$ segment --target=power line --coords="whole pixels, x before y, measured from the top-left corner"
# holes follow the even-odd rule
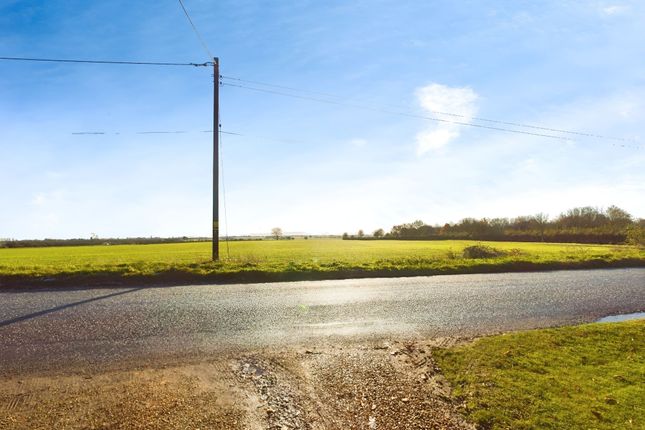
[[[84,131],[80,132],[72,132],[71,135],[107,135],[111,134],[116,135],[126,134],[129,132],[115,132],[93,131]],[[190,133],[187,131],[136,131],[129,133],[136,134],[181,134]]]
[[[288,90],[296,92],[300,92],[334,98],[340,99],[344,99],[344,97],[328,93],[308,90],[288,86],[273,84],[257,81],[228,76],[220,75],[220,79],[225,79],[232,80],[244,83],[247,83],[275,88]]]
[[[117,132],[93,131],[72,132],[71,135],[113,135],[136,134],[146,135],[151,134],[175,134],[198,133],[213,133],[213,130],[199,130],[195,131],[145,131],[125,132],[115,131]],[[280,143],[295,144],[306,144],[311,142],[300,140],[282,138],[278,138],[259,135],[228,131],[224,131],[220,130],[220,136],[224,134],[233,136],[244,137]],[[610,143],[611,146],[642,150],[643,146],[618,143]]]
[[[295,98],[305,99],[324,103],[341,105],[393,114],[402,116],[406,116],[441,122],[473,127],[564,140],[572,140],[565,137],[541,133],[535,133],[498,127],[487,126],[470,122],[454,121],[406,112],[393,111],[386,109],[354,104],[338,101],[315,98],[266,89],[237,84],[222,82],[222,85],[243,88],[250,90],[268,93]],[[35,58],[21,57],[0,57],[0,60],[11,61],[43,62],[95,64],[134,65],[161,66],[183,66],[204,67],[212,65],[212,62],[196,63],[130,61],[104,60],[69,59]],[[635,139],[608,136],[585,132],[553,128],[521,123],[497,120],[479,117],[468,117],[464,115],[449,112],[433,111],[433,114],[462,118],[468,118],[472,120],[552,132],[561,133],[593,138],[626,142],[635,142]],[[220,78],[225,79],[299,92],[320,95],[340,99],[344,99],[340,96],[327,93],[312,91],[292,87],[249,80],[228,76],[220,76]],[[158,134],[185,133],[181,131],[171,132],[138,132],[142,134]],[[101,132],[80,132],[75,134],[106,134]],[[619,145],[625,147],[631,147],[627,145]]]
[[[186,131],[141,131],[137,132],[134,133],[138,134],[182,134],[189,133]]]
[[[219,133],[222,134],[235,135],[240,136],[244,136],[244,135],[239,133],[233,132],[224,131],[220,130]],[[211,130],[204,130],[203,133],[213,133],[213,131]]]
[[[324,103],[345,106],[360,109],[373,111],[395,115],[415,118],[439,122],[491,130],[548,138],[567,141],[573,141],[573,139],[566,137],[540,133],[505,128],[472,123],[460,121],[456,121],[404,112],[395,111],[367,106],[317,98],[286,93],[277,91],[242,85],[226,83],[221,83],[223,85],[242,88],[254,91],[262,92],[295,98],[309,100]]]
[[[137,131],[129,132],[113,131],[109,132],[105,131],[89,131],[71,132],[72,135],[110,135],[133,134],[143,134],[141,135],[150,134],[182,134],[198,132],[203,133],[214,133],[210,130],[189,131],[181,130],[177,131],[171,130],[169,131]],[[220,129],[220,133],[223,134],[242,136],[242,134],[234,132],[222,131]]]
[[[214,57],[205,41],[202,37],[200,33],[197,29],[190,16],[182,0],[178,0],[181,7],[193,30],[207,54],[209,59],[213,59]]]
[[[191,133],[213,133],[213,130],[199,130],[195,131],[136,131],[132,132],[110,131],[90,131],[72,132],[71,135],[80,136],[105,136],[135,134],[147,135],[150,134],[168,134]],[[309,141],[283,138],[278,138],[254,134],[250,134],[230,131],[224,131],[220,129],[220,139],[223,134],[240,137],[244,137],[256,140],[266,141],[280,143],[305,145],[309,143]]]
[[[204,67],[212,65],[212,62],[198,63],[159,62],[126,61],[104,60],[69,59],[36,58],[18,57],[0,57],[0,60],[11,61],[42,62],[69,63],[103,64],[128,65],[137,65],[160,66],[185,66]]]
[[[586,137],[627,142],[636,140],[625,138],[601,135],[593,133],[554,128],[523,123],[506,121],[479,117],[472,117],[461,114],[439,111],[430,111],[436,115],[441,115],[478,121],[511,126],[558,133],[569,134]],[[329,97],[345,101],[346,97],[341,96],[328,93],[314,91],[293,87],[268,83],[259,81],[248,80],[240,78],[223,75],[219,77],[223,79],[233,80],[238,82],[247,83],[274,88]],[[233,84],[225,83],[221,84],[226,85],[233,86]],[[255,88],[258,91],[262,91],[262,89]]]
[[[220,145],[219,149],[220,155],[221,182],[222,186],[222,195],[224,214],[224,218],[225,238],[227,250],[227,256],[230,260],[229,236],[228,235],[228,220],[226,198],[226,191],[224,169],[223,146],[223,142],[222,135],[223,133],[220,128],[219,134],[220,132],[219,141]]]

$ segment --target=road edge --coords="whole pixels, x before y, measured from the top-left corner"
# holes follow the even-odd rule
[[[446,275],[469,274],[538,272],[565,270],[579,270],[621,268],[645,268],[645,259],[629,258],[611,261],[597,259],[572,262],[541,262],[515,261],[500,263],[481,261],[483,263],[469,266],[437,269],[428,268],[373,270],[359,269],[347,269],[331,271],[287,271],[279,272],[257,271],[244,271],[232,273],[222,273],[200,274],[175,270],[143,275],[131,275],[115,272],[64,274],[52,276],[0,275],[0,290],[15,289],[86,288],[144,286],[173,286],[195,284],[237,284],[352,279],[385,278]]]

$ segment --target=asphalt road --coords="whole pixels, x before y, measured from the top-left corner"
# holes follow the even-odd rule
[[[605,315],[645,311],[645,268],[580,271],[495,274],[233,285],[205,285],[172,287],[34,291],[0,290],[0,374],[9,374],[121,363],[144,363],[150,360],[177,360],[248,349],[293,345],[314,346],[323,342],[337,342],[383,338],[412,338],[424,336],[475,335],[511,330],[593,321]]]

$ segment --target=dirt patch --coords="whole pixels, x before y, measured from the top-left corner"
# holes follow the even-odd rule
[[[303,362],[311,376],[311,385],[325,406],[329,429],[473,429],[458,414],[450,397],[450,390],[446,382],[437,374],[430,348],[414,343],[401,344],[396,342],[365,347],[350,351],[339,351],[319,355]]]
[[[430,348],[454,343],[453,338],[428,342],[391,342],[346,346],[333,345],[313,350],[301,349],[259,351],[191,365],[104,373],[98,375],[42,376],[0,381],[0,428],[7,429],[250,429],[369,429],[474,429],[459,414],[450,396],[450,387],[436,370]]]
[[[241,380],[250,384],[250,395],[256,402],[256,421],[266,424],[261,428],[274,429],[311,429],[316,419],[308,416],[307,405],[309,401],[301,390],[301,384],[293,374],[286,369],[278,362],[274,360],[255,356],[239,359],[237,373]]]
[[[0,386],[0,429],[121,429],[200,428],[239,429],[244,428],[245,410],[239,406],[244,401],[235,386],[229,386],[225,379],[215,382],[197,376],[195,372],[210,374],[222,374],[215,364],[206,364],[184,368],[162,369],[109,373],[91,376],[40,377],[3,381]]]

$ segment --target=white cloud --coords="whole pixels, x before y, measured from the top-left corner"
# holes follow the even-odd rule
[[[606,15],[616,15],[624,13],[628,9],[627,6],[621,5],[611,5],[602,8],[602,12]]]
[[[450,87],[435,83],[416,89],[416,95],[421,106],[428,114],[441,119],[452,120],[460,122],[470,122],[477,111],[476,104],[478,96],[470,87]],[[416,135],[417,146],[417,153],[421,155],[432,150],[439,150],[460,136],[460,125],[448,122],[437,122]]]
[[[452,127],[443,125],[444,126],[439,126],[432,129],[420,132],[416,135],[417,143],[417,151],[419,155],[432,150],[438,150],[446,146],[451,141],[459,136],[459,132]]]
[[[425,41],[418,39],[412,39],[407,42],[407,46],[409,46],[415,48],[424,48],[430,45],[429,44],[429,43]]]
[[[368,142],[366,139],[360,138],[354,138],[349,141],[349,143],[351,146],[360,147],[366,146]]]
[[[416,94],[422,107],[428,111],[436,113],[447,112],[461,115],[470,120],[476,112],[475,103],[478,97],[476,93],[469,87],[450,87],[435,83],[417,89]]]
[[[46,200],[46,198],[44,194],[43,193],[39,193],[35,195],[32,200],[32,204],[36,206],[42,206],[45,204]]]
[[[39,192],[34,195],[31,200],[31,204],[37,207],[41,208],[46,207],[51,208],[51,207],[59,204],[64,201],[66,192],[63,190],[52,190],[54,191],[43,192]]]

